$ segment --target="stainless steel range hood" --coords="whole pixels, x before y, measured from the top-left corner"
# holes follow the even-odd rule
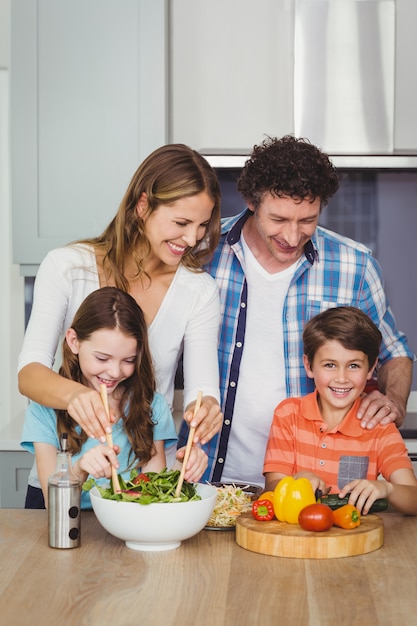
[[[395,18],[395,0],[295,0],[294,56],[294,127],[296,136],[307,136],[312,142],[326,147],[327,152],[348,154],[353,153],[392,153],[394,148]]]
[[[417,154],[352,154],[346,155],[330,153],[331,160],[337,169],[347,169],[398,170],[413,170],[417,169]],[[212,167],[223,169],[232,168],[242,168],[250,153],[250,149],[242,151],[237,151],[233,153],[229,151],[222,153],[219,151],[200,150]]]
[[[293,128],[288,130],[297,136],[307,138],[330,154],[336,167],[350,169],[364,168],[381,169],[417,169],[417,152],[400,153],[394,150],[396,26],[396,0],[292,0],[293,59],[289,60],[293,65]],[[214,167],[242,167],[250,152],[249,150],[202,151]]]

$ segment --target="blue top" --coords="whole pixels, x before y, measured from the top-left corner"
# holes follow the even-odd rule
[[[305,244],[304,254],[293,276],[286,296],[282,313],[287,397],[302,396],[314,391],[314,381],[307,377],[302,360],[303,350],[302,331],[307,321],[319,313],[331,307],[347,305],[354,306],[364,311],[381,331],[383,337],[379,357],[380,365],[399,355],[415,359],[408,346],[406,336],[398,330],[384,291],[380,266],[367,247],[348,238],[318,226],[311,239]],[[245,340],[246,314],[249,295],[244,270],[244,255],[240,239],[243,225],[252,213],[248,209],[238,215],[222,220],[221,238],[211,262],[205,268],[216,280],[220,293],[222,318],[218,351],[220,371],[221,403],[224,416],[223,428],[204,448],[209,457],[209,466],[201,480],[220,481],[226,455],[229,435],[232,424],[235,399],[239,376],[240,363]],[[179,445],[183,445],[187,435],[187,425],[183,422],[180,433]],[[254,454],[264,455],[264,451],[254,450]]]
[[[34,442],[51,444],[58,449],[60,448],[56,426],[56,414],[54,409],[45,407],[34,402],[30,402],[26,411],[23,428],[21,446],[26,450],[34,454]],[[152,420],[154,424],[154,441],[165,441],[165,448],[176,442],[177,438],[175,426],[171,412],[165,399],[161,394],[156,393],[151,406],[152,410]],[[129,465],[129,454],[131,446],[125,431],[123,419],[119,419],[117,423],[113,425],[112,435],[113,443],[119,446],[120,450],[118,457],[120,468],[117,472],[125,478],[129,478],[131,467],[128,471],[124,471]],[[73,463],[88,450],[98,445],[107,445],[88,437],[80,452],[72,457]],[[91,509],[90,493],[82,491],[81,500],[81,509]],[[29,478],[29,484],[39,487],[40,485],[37,477],[36,462]],[[108,483],[108,479],[102,478],[96,482]],[[82,429],[78,426],[78,433]]]

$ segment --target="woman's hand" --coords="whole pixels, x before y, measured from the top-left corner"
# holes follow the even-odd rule
[[[80,383],[66,378],[45,366],[38,363],[29,363],[20,370],[18,377],[19,391],[32,400],[42,405],[68,411],[71,416],[91,438],[95,438],[104,443],[106,432],[111,432],[111,426],[106,414],[99,392]]]
[[[188,482],[198,482],[206,469],[208,465],[208,458],[206,453],[197,445],[192,445],[184,476]],[[177,461],[182,462],[185,452],[185,446],[176,451],[176,457]]]
[[[119,466],[117,455],[120,451],[119,446],[113,444],[113,448],[106,445],[97,445],[86,452],[73,464],[73,472],[81,477],[83,483],[89,474],[97,478],[111,478],[112,466],[117,470]]]
[[[111,425],[109,421],[102,401],[99,392],[86,386],[81,386],[73,393],[68,402],[67,411],[86,433],[89,437],[98,439],[101,443],[105,443],[106,439],[106,432],[111,433]],[[116,421],[113,417],[111,421]]]
[[[184,420],[192,427],[196,429],[193,441],[195,444],[200,443],[204,445],[220,430],[223,420],[223,414],[217,401],[213,396],[203,396],[200,408],[194,417],[194,410],[195,402],[189,404],[184,413]]]

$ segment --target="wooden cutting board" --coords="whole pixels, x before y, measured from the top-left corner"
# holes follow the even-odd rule
[[[328,559],[359,555],[379,549],[383,544],[384,536],[382,519],[374,514],[361,517],[361,524],[354,529],[349,530],[333,527],[329,531],[321,532],[304,531],[299,525],[285,523],[275,520],[268,522],[260,522],[255,520],[250,512],[238,516],[236,523],[236,540],[237,544],[248,550],[263,554],[282,557]]]

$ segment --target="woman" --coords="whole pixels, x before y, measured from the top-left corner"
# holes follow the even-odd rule
[[[157,384],[157,391],[163,394],[172,408],[175,376],[179,359],[183,352],[185,420],[196,426],[195,442],[205,443],[219,430],[222,419],[219,403],[217,350],[219,315],[218,291],[214,280],[201,270],[201,265],[210,257],[218,242],[220,222],[220,190],[216,175],[205,159],[195,151],[181,143],[161,147],[148,156],[135,173],[113,220],[99,237],[81,241],[50,251],[41,264],[36,278],[32,311],[19,358],[19,391],[40,404],[67,411],[89,436],[105,442],[105,432],[110,432],[111,428],[98,392],[78,382],[68,380],[52,370],[56,351],[62,336],[69,327],[77,309],[88,294],[100,287],[115,286],[130,293],[144,312]],[[194,418],[191,413],[200,388],[203,392],[202,406]]]

